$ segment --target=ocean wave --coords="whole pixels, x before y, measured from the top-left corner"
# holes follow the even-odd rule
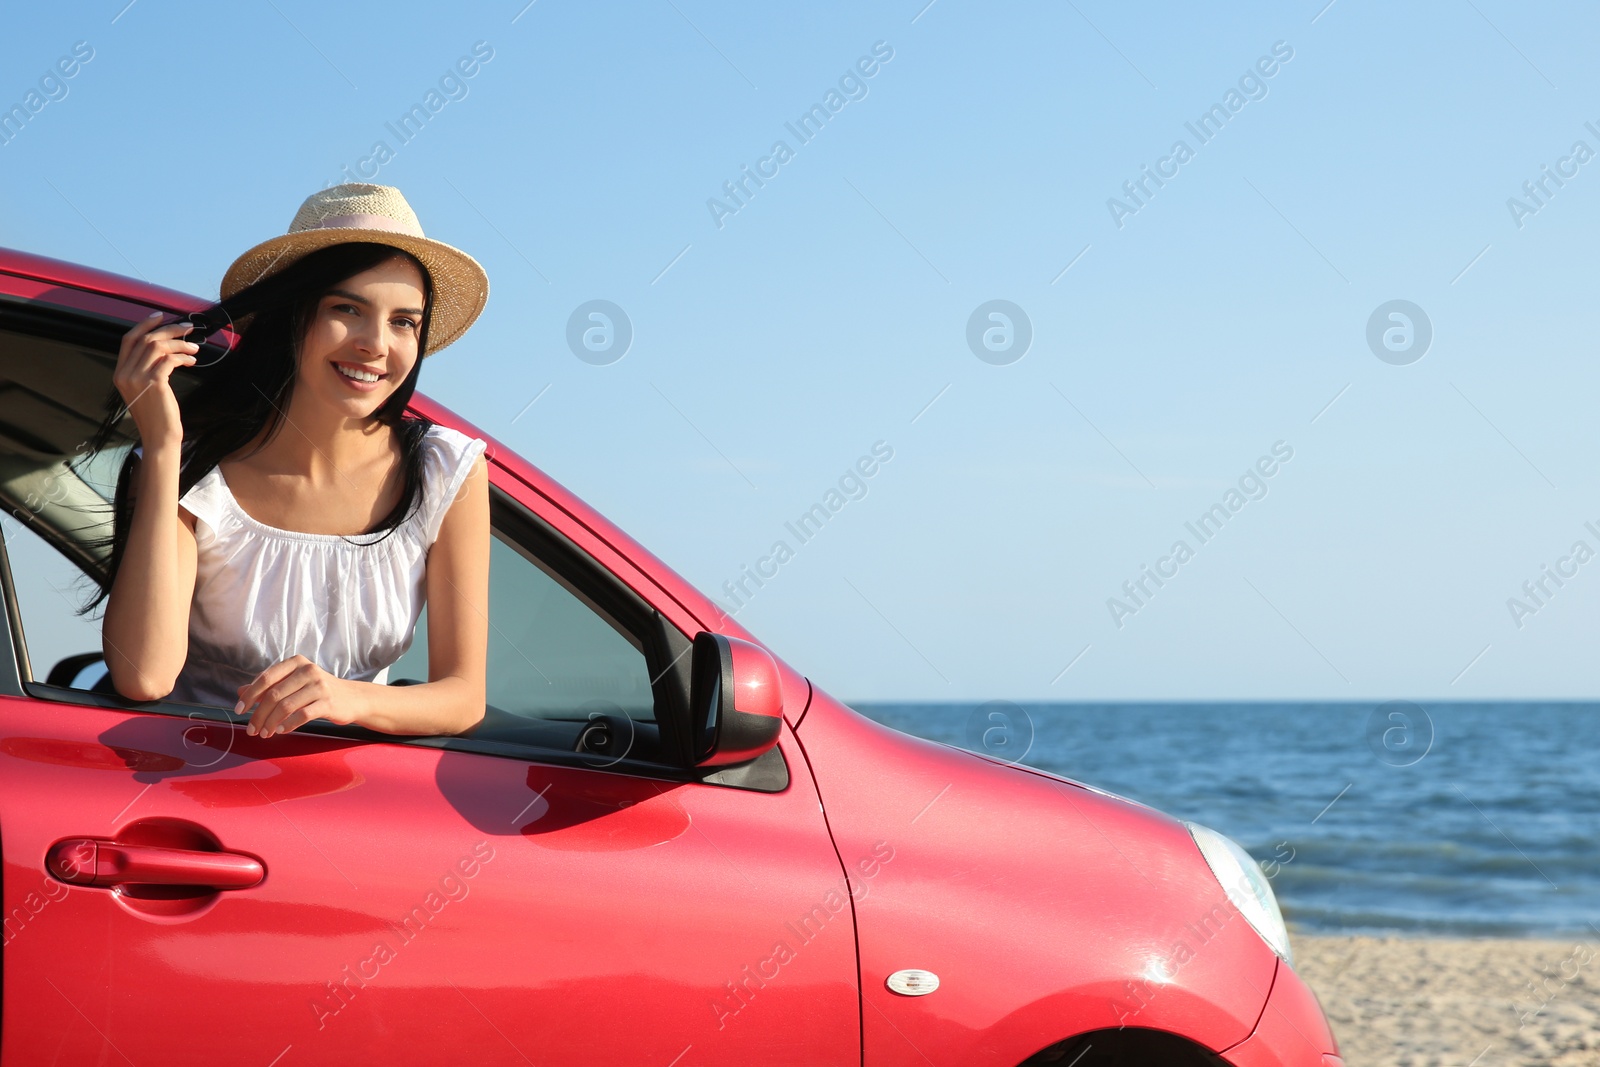
[[[1583,745],[1600,713],[1594,704],[1423,704],[1433,728],[1432,746],[1413,765],[1397,766],[1368,739],[1372,704],[1019,704],[1035,731],[1025,763],[1096,785],[1232,836],[1257,858],[1272,859],[1292,848],[1294,859],[1277,870],[1274,882],[1285,915],[1302,928],[1324,931],[1482,936],[1559,935],[1586,931],[1600,913],[1600,866],[1595,860],[1600,808],[1600,746]],[[963,746],[974,704],[869,704],[858,709],[899,730]]]

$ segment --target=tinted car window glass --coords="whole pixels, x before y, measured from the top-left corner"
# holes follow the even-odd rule
[[[26,639],[33,679],[44,682],[57,664],[74,655],[101,652],[102,642],[98,609],[92,619],[76,614],[76,609],[93,596],[94,581],[33,531],[6,513],[0,517],[16,597]],[[60,681],[69,686],[88,689],[105,673],[104,663],[98,660]]]
[[[517,716],[540,719],[584,720],[594,711],[625,715],[638,721],[655,721],[648,661],[637,640],[572,589],[497,535],[491,538],[487,704]],[[389,682],[405,679],[427,680],[427,612],[425,608],[410,650],[389,670]]]

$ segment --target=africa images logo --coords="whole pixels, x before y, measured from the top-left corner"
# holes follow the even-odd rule
[[[1124,619],[1147,607],[1157,592],[1180,573],[1181,567],[1195,557],[1197,549],[1212,540],[1229,520],[1250,502],[1265,498],[1269,492],[1268,482],[1294,455],[1294,448],[1281,438],[1273,444],[1270,455],[1263,455],[1237,479],[1236,486],[1228,488],[1220,501],[1213,504],[1192,521],[1184,523],[1185,529],[1196,539],[1193,547],[1183,538],[1176,539],[1167,554],[1157,559],[1153,565],[1143,564],[1138,576],[1124,582],[1121,589],[1126,599],[1114,596],[1107,598],[1106,604],[1111,620],[1119,631],[1125,624]]]
[[[1176,140],[1165,155],[1156,160],[1153,172],[1149,164],[1141,165],[1140,175],[1123,183],[1122,190],[1125,199],[1109,197],[1106,204],[1111,220],[1119,230],[1124,227],[1126,218],[1138,214],[1166,183],[1179,175],[1183,166],[1196,157],[1198,147],[1208,143],[1221,133],[1228,122],[1250,102],[1265,99],[1269,91],[1267,80],[1272,78],[1294,57],[1294,49],[1281,39],[1273,43],[1270,55],[1263,55],[1238,78],[1236,87],[1230,86],[1223,95],[1221,102],[1214,103],[1194,120],[1183,123],[1195,140],[1195,148],[1183,139]]]
[[[830,87],[819,102],[814,103],[794,120],[785,122],[784,126],[795,142],[794,148],[784,139],[775,140],[767,154],[757,159],[754,170],[747,164],[741,164],[739,177],[723,182],[723,197],[707,198],[706,205],[712,221],[719,230],[725,227],[725,219],[739,213],[768,182],[781,174],[781,168],[795,158],[797,148],[807,144],[820,134],[828,122],[851,102],[864,100],[870,91],[866,80],[873,78],[894,56],[894,49],[884,39],[873,43],[871,55],[863,55],[836,80],[837,88]]]

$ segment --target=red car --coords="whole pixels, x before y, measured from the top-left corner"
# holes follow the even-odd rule
[[[270,740],[248,736],[232,709],[122,699],[108,687],[95,627],[72,613],[86,599],[51,573],[97,581],[104,563],[84,542],[105,532],[110,475],[68,466],[102,414],[121,335],[153,308],[185,314],[205,300],[57,260],[0,249],[0,498],[8,515],[0,568],[6,606],[0,668],[0,838],[5,918],[0,1064],[275,1065],[386,1063],[690,1065],[1335,1065],[1339,1049],[1314,995],[1292,968],[1287,936],[1267,879],[1244,851],[1221,835],[1074,781],[897,733],[850,710],[779,659],[650,553],[491,435],[418,395],[416,411],[489,442],[493,535],[487,715],[463,737],[398,737],[317,722]],[[426,615],[409,653],[389,670],[389,685],[426,680]]]

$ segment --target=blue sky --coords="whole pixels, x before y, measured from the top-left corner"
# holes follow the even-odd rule
[[[326,5],[284,0],[215,5],[119,1],[11,10],[0,46],[0,104],[20,103],[79,41],[93,54],[0,149],[0,243],[212,295],[233,257],[285,228],[304,196],[345,174],[401,187],[430,233],[479,257],[493,282],[487,311],[467,335],[425,368],[420,387],[518,449],[716,597],[749,566],[773,575],[739,605],[739,620],[828,691],[847,699],[1397,699],[1595,696],[1591,623],[1600,607],[1600,562],[1572,556],[1575,541],[1600,553],[1600,481],[1596,477],[1593,241],[1600,195],[1595,13],[1574,3],[1525,9],[1497,0],[1385,5],[1349,0],[1227,6],[824,2],[775,8],[693,1]],[[621,307],[633,336],[621,359],[581,359],[567,344],[569,317],[594,299]],[[1366,338],[1374,311],[1399,299],[1422,310],[1432,342],[1380,359]],[[996,299],[1022,309],[1032,342],[980,358],[968,342],[968,319]],[[830,501],[838,510],[803,544],[785,524]],[[391,127],[433,90],[435,111],[404,143]],[[770,175],[737,205],[723,192],[745,169]],[[1228,518],[1205,542],[1185,527],[1216,504]],[[816,103],[829,117],[806,141],[788,129]],[[1170,175],[1131,201],[1122,189],[1147,169]],[[893,454],[857,482],[848,473],[878,445]],[[1189,129],[1218,104],[1208,138]]]

